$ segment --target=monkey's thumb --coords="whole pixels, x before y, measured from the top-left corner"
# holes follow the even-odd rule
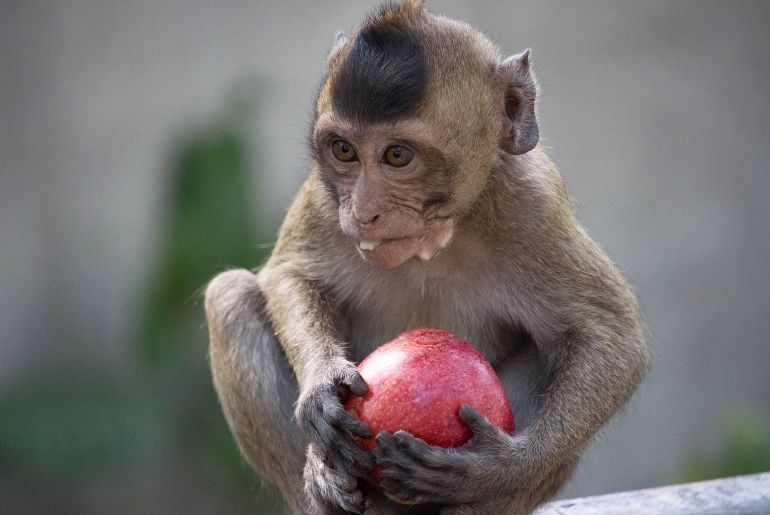
[[[356,396],[361,396],[365,395],[368,391],[368,385],[362,377],[357,371],[353,371],[348,379],[347,383],[349,387],[352,394]]]

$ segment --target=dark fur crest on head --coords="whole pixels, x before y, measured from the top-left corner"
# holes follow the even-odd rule
[[[376,122],[392,120],[406,116],[415,110],[425,94],[428,82],[428,70],[415,20],[425,12],[420,2],[408,1],[396,6],[387,4],[365,22],[357,34],[348,53],[333,78],[331,92],[334,109],[342,116],[361,122]]]

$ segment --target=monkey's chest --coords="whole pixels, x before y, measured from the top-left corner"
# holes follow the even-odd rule
[[[350,346],[351,359],[359,362],[378,346],[391,340],[407,329],[420,326],[430,326],[448,329],[472,344],[494,365],[515,354],[522,343],[514,327],[484,299],[477,299],[469,292],[448,288],[439,288],[426,284],[421,288],[417,285],[404,285],[390,284],[337,307],[343,336]]]

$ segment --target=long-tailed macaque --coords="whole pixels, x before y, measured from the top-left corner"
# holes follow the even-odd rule
[[[631,396],[644,375],[649,357],[635,297],[614,265],[576,222],[560,175],[540,145],[535,106],[537,89],[528,51],[503,59],[491,40],[464,23],[430,14],[418,0],[387,6],[365,21],[350,38],[340,34],[328,59],[328,73],[318,94],[310,143],[314,157],[310,173],[287,214],[271,257],[258,271],[232,270],[216,276],[205,291],[213,378],[225,415],[244,457],[259,475],[277,488],[293,513],[359,513],[524,514],[554,495],[574,471],[578,459],[595,434]],[[417,325],[443,326],[475,345],[493,365],[503,383],[516,420],[516,434],[505,434],[467,405],[459,413],[475,435],[462,448],[435,448],[407,433],[379,433],[374,453],[365,453],[355,439],[370,436],[370,429],[343,409],[340,397],[368,391],[355,366],[376,346]],[[375,465],[382,468],[381,493],[365,481]],[[412,501],[412,506],[395,503],[390,498]]]

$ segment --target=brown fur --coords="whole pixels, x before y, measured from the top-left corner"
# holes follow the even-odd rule
[[[288,212],[271,258],[255,275],[242,270],[223,273],[211,282],[206,293],[214,382],[233,433],[250,465],[279,489],[293,512],[339,512],[338,501],[351,510],[361,510],[364,493],[372,497],[371,513],[401,513],[404,509],[363,486],[368,464],[350,454],[350,436],[333,389],[360,389],[352,364],[405,329],[421,324],[448,328],[474,344],[490,360],[500,376],[516,417],[517,433],[512,438],[476,421],[476,435],[464,450],[423,449],[405,435],[384,435],[375,458],[382,467],[413,471],[382,485],[419,495],[423,474],[447,489],[424,497],[426,504],[413,506],[408,513],[527,513],[556,493],[571,475],[582,451],[595,434],[630,397],[644,375],[649,357],[634,295],[607,256],[584,232],[572,215],[569,198],[556,168],[541,147],[513,156],[505,140],[523,125],[505,112],[513,77],[500,67],[503,60],[489,40],[465,24],[426,13],[420,2],[410,1],[380,14],[382,23],[409,23],[419,31],[431,78],[425,98],[413,116],[366,127],[334,114],[328,80],[319,93],[313,142],[316,162]],[[421,235],[420,245],[429,245],[437,224],[452,225],[451,238],[430,261],[412,257],[389,271],[362,259],[356,240],[404,233]],[[379,163],[377,157],[394,135],[418,148],[414,164],[402,176]],[[345,170],[328,155],[328,145],[336,136],[351,141],[361,151],[360,162]],[[455,465],[460,482],[421,465],[432,458]],[[367,226],[351,215],[355,202],[375,210],[382,216]],[[343,61],[351,40],[334,49],[329,77]],[[402,451],[410,445],[423,450],[422,461]],[[334,412],[332,429],[313,418]],[[344,470],[357,462],[366,470]]]

